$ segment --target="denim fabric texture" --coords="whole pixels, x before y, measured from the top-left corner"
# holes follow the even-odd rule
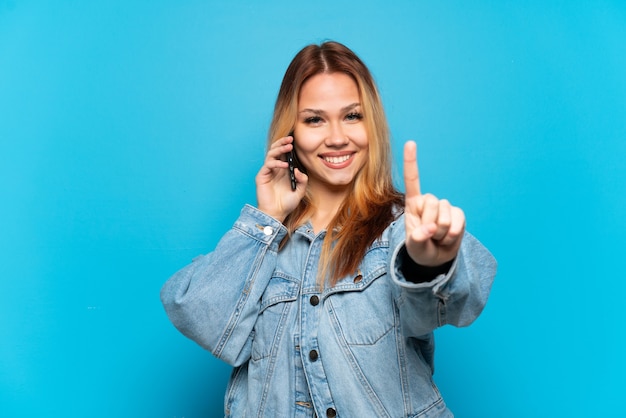
[[[471,235],[466,232],[458,255],[449,272],[425,283],[412,283],[403,277],[400,269],[405,235],[404,216],[399,216],[369,248],[357,272],[340,280],[334,287],[320,288],[316,280],[324,230],[316,235],[307,224],[296,230],[279,252],[279,244],[288,232],[280,222],[247,205],[233,226],[222,238],[213,252],[199,257],[168,280],[161,290],[162,302],[171,321],[182,333],[234,367],[225,398],[225,417],[416,417],[452,417],[433,381],[434,329],[444,325],[467,326],[477,318],[485,306],[496,271],[495,258]]]

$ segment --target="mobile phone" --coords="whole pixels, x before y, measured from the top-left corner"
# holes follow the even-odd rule
[[[296,180],[294,171],[295,167],[295,137],[293,142],[292,143],[294,146],[291,151],[287,153],[287,160],[289,167],[289,171],[291,186],[292,191],[296,191]],[[289,135],[293,137],[293,133],[292,131]]]

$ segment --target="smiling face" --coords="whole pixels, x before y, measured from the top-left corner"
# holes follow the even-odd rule
[[[309,187],[314,195],[318,192],[340,192],[347,193],[356,175],[366,162],[368,151],[368,138],[361,108],[361,103],[358,88],[354,80],[345,73],[321,73],[311,77],[303,85],[299,94],[297,120],[294,131],[297,157],[306,170],[309,177]]]

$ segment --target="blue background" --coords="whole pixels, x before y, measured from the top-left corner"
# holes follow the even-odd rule
[[[174,330],[164,314],[158,296],[162,282],[197,255],[210,251],[246,202],[254,203],[254,176],[263,161],[266,133],[281,77],[293,55],[306,44],[334,38],[354,49],[370,67],[379,84],[392,129],[396,162],[406,138],[418,141],[423,189],[450,199],[466,211],[469,227],[497,256],[500,267],[489,304],[480,319],[468,329],[439,329],[436,379],[449,405],[459,417],[556,417],[622,416],[626,409],[624,343],[624,270],[626,187],[626,1],[326,1],[307,2],[279,1],[70,1],[0,0],[0,411],[5,417],[212,417],[222,415],[222,398],[230,369]]]

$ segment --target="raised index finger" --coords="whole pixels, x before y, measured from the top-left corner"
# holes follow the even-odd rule
[[[406,194],[407,198],[415,197],[421,195],[420,182],[417,160],[417,144],[413,141],[406,141],[404,148],[404,178]]]

